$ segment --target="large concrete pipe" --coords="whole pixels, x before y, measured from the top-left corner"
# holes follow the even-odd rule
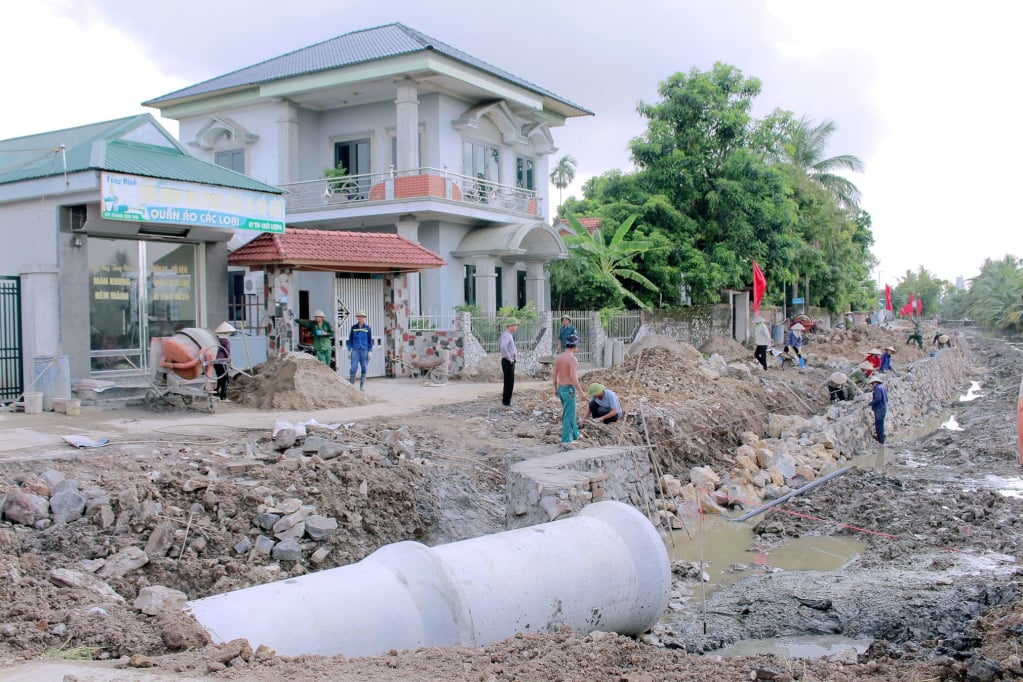
[[[188,602],[195,617],[217,643],[245,637],[253,647],[263,644],[286,656],[303,654],[369,656],[395,649],[453,645],[485,645],[521,633],[552,631],[565,624],[580,632],[600,630],[632,635],[642,633],[656,623],[667,604],[670,587],[670,567],[665,546],[652,524],[635,508],[615,501],[593,503],[571,518],[430,548],[412,541],[384,546],[359,563]]]

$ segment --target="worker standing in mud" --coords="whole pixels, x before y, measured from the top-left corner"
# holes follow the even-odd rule
[[[566,349],[555,358],[552,369],[552,376],[555,392],[562,404],[562,443],[568,443],[578,439],[580,435],[576,412],[576,394],[584,392],[578,377],[578,361],[575,355],[578,343],[578,336],[572,335],[566,339]]]
[[[361,309],[356,312],[357,323],[351,327],[348,342],[348,346],[350,354],[350,370],[349,374],[350,384],[354,385],[356,372],[361,368],[359,389],[364,391],[364,383],[372,348],[372,329],[366,322],[366,311]]]
[[[879,443],[884,444],[886,439],[885,432],[885,421],[888,401],[887,397],[887,393],[879,374],[876,374],[868,380],[872,387],[872,393],[869,405],[873,412],[875,431],[874,437]]]
[[[317,359],[330,367],[331,357],[333,346],[334,331],[331,324],[325,320],[325,313],[321,310],[316,310],[313,316],[315,321],[298,320],[298,324],[303,327],[311,330],[313,335],[313,346]]]

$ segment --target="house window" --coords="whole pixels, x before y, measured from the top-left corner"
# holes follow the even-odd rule
[[[483,179],[495,182],[500,182],[500,149],[486,144],[467,141],[464,144],[464,154],[463,161],[465,169],[465,174],[476,179]]]
[[[334,146],[334,167],[343,167],[349,175],[361,175],[370,173],[370,141],[366,139],[349,141],[336,142]]]
[[[214,163],[221,166],[240,173],[245,173],[245,154],[244,149],[232,149],[234,150],[220,151],[215,153],[214,158]]]
[[[534,163],[533,159],[522,157],[516,157],[516,187],[521,189],[536,190],[534,179]]]
[[[470,200],[482,203],[488,203],[495,199],[498,191],[495,184],[500,182],[500,149],[489,145],[469,141],[465,141],[463,149],[463,161],[465,174],[471,178],[463,189],[463,196]]]
[[[370,143],[368,139],[357,140],[334,143],[334,166],[345,169],[348,176],[356,176],[347,183],[344,192],[344,197],[348,200],[364,200],[368,195],[370,188]]]

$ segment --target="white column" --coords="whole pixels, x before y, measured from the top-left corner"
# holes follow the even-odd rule
[[[283,184],[298,181],[298,118],[298,108],[294,103],[286,102],[281,105],[281,113],[277,119],[278,129],[278,175],[277,184]]]
[[[538,311],[549,310],[549,284],[545,277],[544,268],[544,263],[541,261],[528,261],[526,264],[526,296],[527,302],[534,301]]]
[[[397,171],[406,171],[419,167],[418,150],[418,90],[414,81],[409,77],[397,82],[396,117]]]
[[[41,265],[24,268],[19,273],[21,280],[22,313],[21,317],[24,366],[26,372],[24,385],[28,386],[34,378],[31,374],[32,358],[37,355],[54,356],[60,355],[61,343],[61,332],[59,298],[59,273],[56,265]]]
[[[476,302],[483,308],[484,312],[497,312],[496,276],[495,259],[491,257],[477,258],[476,265],[475,283],[476,289]]]

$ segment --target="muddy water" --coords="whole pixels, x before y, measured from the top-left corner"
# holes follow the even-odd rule
[[[775,570],[806,570],[821,571],[838,570],[857,558],[866,545],[854,538],[831,536],[806,536],[794,539],[779,548],[769,549],[757,548],[750,523],[738,523],[719,516],[704,516],[702,527],[699,520],[687,521],[692,539],[683,531],[674,531],[675,546],[668,539],[668,550],[670,559],[696,563],[702,561],[709,579],[706,583],[707,594],[719,587],[730,585],[749,575],[762,574]]]

